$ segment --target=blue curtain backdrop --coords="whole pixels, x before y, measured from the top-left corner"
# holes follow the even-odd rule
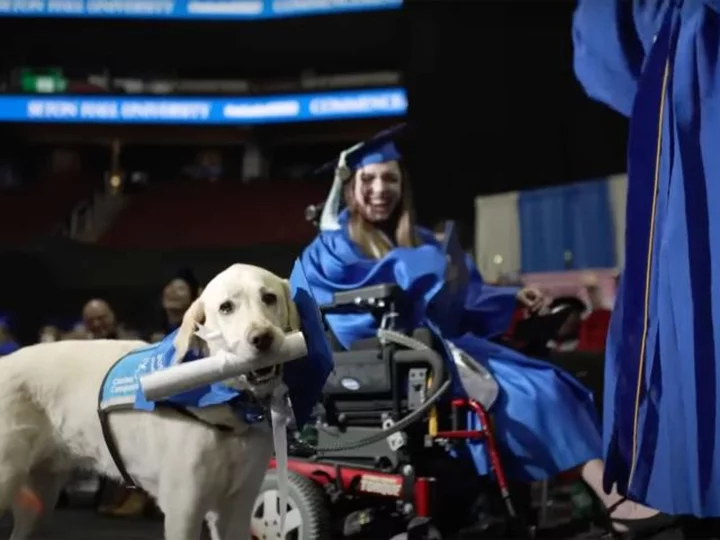
[[[615,266],[615,238],[609,190],[607,179],[603,179],[519,193],[518,201],[520,232],[522,271],[526,273],[557,271],[588,268],[606,268]]]
[[[554,187],[538,190],[520,192],[518,198],[518,211],[520,223],[521,263],[523,272],[539,272],[560,270],[564,268],[565,236],[565,187]]]

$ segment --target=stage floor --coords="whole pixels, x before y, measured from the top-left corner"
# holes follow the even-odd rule
[[[158,519],[117,518],[102,516],[91,510],[72,510],[62,509],[54,512],[39,528],[33,536],[34,540],[162,540],[162,521]],[[542,538],[586,538],[587,534],[568,535],[569,531],[561,532],[563,528],[557,529],[545,529],[538,536]],[[0,538],[8,538],[10,533],[10,520],[7,518],[0,521]],[[563,525],[557,520],[554,525]]]
[[[156,518],[152,519],[115,518],[102,516],[90,510],[70,510],[64,509],[55,511],[49,519],[40,526],[33,537],[34,540],[162,540],[162,521]],[[596,540],[600,539],[603,532],[597,529],[587,530],[578,530],[570,524],[568,508],[555,508],[552,523],[537,532],[537,539]],[[714,536],[720,531],[720,526],[710,527],[711,534],[707,534],[706,531],[688,535],[687,539],[703,539],[718,538]],[[0,539],[8,538],[10,533],[10,519],[0,520]],[[569,517],[561,519],[562,514]]]
[[[159,540],[163,538],[161,520],[117,518],[102,516],[93,511],[87,510],[56,510],[39,528],[32,538],[39,540]],[[0,538],[8,538],[10,533],[10,520],[6,518],[0,521]]]

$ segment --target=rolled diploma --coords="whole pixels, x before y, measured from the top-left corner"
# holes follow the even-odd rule
[[[162,400],[184,392],[215,383],[253,371],[288,362],[303,357],[307,354],[307,348],[303,334],[299,332],[294,332],[286,335],[280,350],[275,354],[249,359],[243,359],[229,353],[222,352],[217,355],[176,365],[141,376],[139,382],[146,399],[150,401]]]

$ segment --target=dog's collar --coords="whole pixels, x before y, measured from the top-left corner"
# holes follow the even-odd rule
[[[245,393],[233,399],[229,404],[235,414],[242,420],[249,425],[265,422],[269,420],[269,401],[265,403]]]

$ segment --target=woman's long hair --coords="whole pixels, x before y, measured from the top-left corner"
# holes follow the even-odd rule
[[[389,243],[387,237],[378,228],[363,217],[359,209],[359,205],[354,196],[354,187],[358,175],[357,170],[346,184],[344,190],[344,199],[350,215],[348,226],[350,238],[355,242],[366,256],[376,259],[381,259],[395,247],[415,247],[422,244],[416,232],[416,221],[412,193],[406,170],[401,166],[401,200],[389,220],[395,224],[392,234],[392,240],[395,244]]]

